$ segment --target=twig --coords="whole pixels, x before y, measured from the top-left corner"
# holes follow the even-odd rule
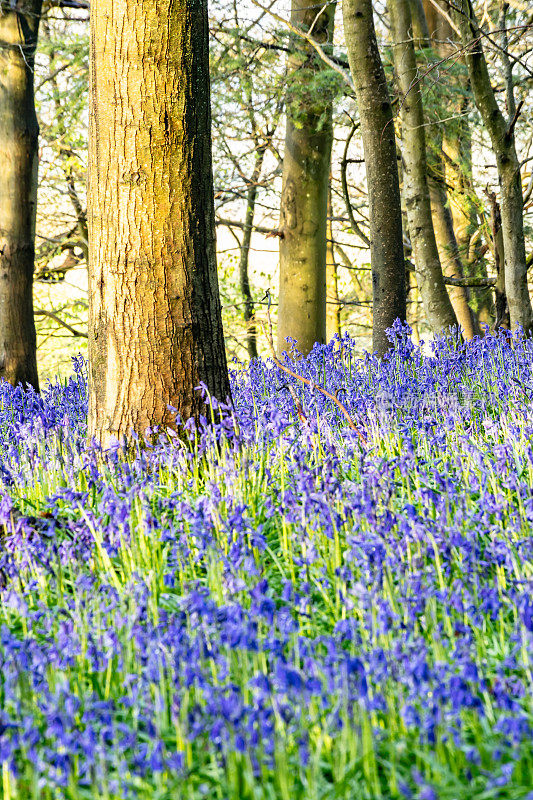
[[[339,67],[335,60],[326,54],[326,53],[319,43],[310,35],[301,29],[294,25],[288,20],[275,13],[271,9],[264,6],[257,0],[252,0],[253,4],[270,15],[275,20],[285,25],[291,32],[307,42],[317,53],[322,60],[334,71],[339,74],[350,89],[353,94],[355,94],[355,87],[351,76],[344,71],[341,67]]]
[[[247,226],[243,222],[219,217],[216,220],[216,226],[224,226],[230,228],[236,228],[241,230],[245,230]],[[251,226],[254,231],[269,237],[276,236],[281,236],[281,232],[277,229],[267,227],[254,224]]]
[[[438,14],[442,16],[454,31],[458,35],[460,36],[460,31],[449,14],[446,11],[436,0],[429,0],[436,10]]]
[[[475,45],[479,44],[486,34],[478,27],[480,35],[470,41],[461,47],[457,47],[454,52],[439,60],[418,76],[412,83],[408,91],[403,97],[399,106],[398,113],[399,114],[410,92],[428,76],[433,71],[452,59],[456,58],[456,62],[467,51],[472,49]],[[394,118],[385,123],[381,136],[382,138],[388,126],[394,122]],[[506,28],[507,31],[532,26],[515,26],[512,28]],[[448,0],[450,6],[454,7],[456,11],[460,11],[460,9]],[[492,31],[493,34],[502,31]],[[527,71],[532,74],[530,70],[526,66]],[[522,65],[522,62],[517,62]],[[495,42],[492,43],[497,46]],[[493,41],[488,37],[491,42]]]
[[[361,229],[355,217],[349,195],[348,183],[347,178],[348,152],[351,141],[359,125],[352,120],[352,126],[349,134],[346,140],[341,165],[341,177],[342,189],[345,205],[348,215],[350,225],[353,231],[368,248],[371,242]]]
[[[60,325],[67,329],[75,336],[83,338],[88,338],[88,334],[84,332],[78,330],[73,327],[63,320],[58,316],[52,312],[47,311],[43,310],[37,310],[33,313],[37,316],[45,316],[55,321]]]
[[[488,288],[496,286],[496,279],[490,278],[454,278],[443,276],[444,283],[448,285],[466,288],[481,288],[485,287]],[[405,264],[408,271],[410,272],[417,273],[414,265],[409,259],[405,259]]]
[[[354,422],[345,406],[339,401],[337,396],[305,377],[300,375],[289,368],[280,361],[276,354],[273,342],[272,324],[270,315],[270,301],[266,309],[268,327],[262,323],[273,361],[281,370],[300,381],[312,389],[315,389],[335,403],[347,421],[349,426],[358,436],[362,444],[366,445],[367,441]],[[269,302],[270,300],[270,292],[267,290],[265,297]],[[297,409],[300,416],[300,411],[297,404]]]
[[[514,131],[515,126],[519,117],[523,106],[525,101],[523,98],[519,103],[516,108],[513,116],[509,124],[508,128],[506,132],[505,137],[508,141],[512,138]]]
[[[291,395],[296,407],[298,416],[301,422],[306,423],[308,422],[307,418],[303,410],[303,407],[301,402],[297,396],[295,390],[290,384],[286,384],[285,386]]]
[[[444,276],[444,284],[448,285],[467,288],[484,288],[482,287],[488,288],[496,286],[496,279],[490,278],[453,278]]]
[[[78,10],[90,10],[90,5],[89,0],[51,0],[50,5],[52,7],[66,8]]]

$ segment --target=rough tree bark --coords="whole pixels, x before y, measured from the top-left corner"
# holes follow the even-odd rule
[[[173,426],[173,414],[167,407],[173,405],[184,419],[204,413],[205,405],[195,388],[202,381],[220,401],[230,395],[216,269],[211,142],[207,0],[93,0],[91,7],[91,47],[89,189],[90,290],[89,387],[89,434],[104,444],[130,435],[131,431],[143,436],[148,426]]]
[[[280,213],[280,276],[278,322],[278,353],[287,350],[287,337],[296,339],[299,352],[307,354],[316,342],[324,343],[326,339],[326,239],[327,201],[333,132],[332,127],[332,100],[328,93],[318,92],[313,79],[325,66],[309,43],[299,39],[288,63],[289,88],[286,107],[287,116]],[[312,35],[315,41],[327,47],[332,41],[336,4],[310,0],[291,0],[291,24]]]
[[[355,87],[362,134],[369,199],[370,243],[373,287],[373,345],[375,353],[382,355],[391,347],[385,331],[398,319],[406,321],[406,288],[401,211],[396,145],[391,104],[386,79],[377,44],[371,0],[343,0],[343,18],[350,68]]]
[[[476,104],[489,135],[496,158],[501,196],[501,214],[505,259],[504,267],[506,292],[512,328],[521,326],[527,335],[533,331],[533,312],[528,288],[525,243],[523,221],[523,202],[520,167],[516,150],[514,130],[517,117],[516,111],[509,120],[505,119],[499,107],[492,87],[482,44],[480,30],[470,0],[459,0],[455,13],[455,19],[459,28],[463,45],[466,49],[465,57]]]
[[[13,384],[28,383],[39,390],[36,354],[36,335],[33,310],[33,274],[34,270],[39,128],[35,110],[33,68],[42,4],[42,0],[28,0],[23,4],[14,4],[5,0],[0,0],[0,155],[2,166],[0,185],[0,376]]]
[[[408,0],[390,0],[389,5],[393,35],[393,49],[395,70],[401,92],[400,105],[404,170],[403,190],[417,279],[427,321],[434,332],[439,333],[457,325],[457,320],[445,286],[433,225],[427,171],[427,164],[423,106],[412,34],[411,14]]]

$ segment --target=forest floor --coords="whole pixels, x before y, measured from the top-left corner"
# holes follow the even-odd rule
[[[503,334],[461,345],[437,340],[432,356],[422,356],[401,329],[387,359],[357,358],[353,341],[318,348],[297,366],[303,376],[339,395],[360,434],[351,429],[339,409],[312,386],[290,378],[269,361],[232,372],[234,410],[220,423],[141,449],[127,459],[117,449],[104,455],[86,444],[86,367],[80,358],[69,382],[48,386],[41,396],[0,385],[0,797],[4,800],[107,798],[243,800],[391,800],[518,800],[532,797],[533,487],[533,342]]]

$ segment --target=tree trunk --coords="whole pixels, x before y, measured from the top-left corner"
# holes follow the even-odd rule
[[[339,300],[338,283],[338,269],[335,254],[332,218],[333,215],[331,197],[331,177],[328,192],[327,234],[326,269],[326,341],[328,342],[336,335],[341,336],[341,305]]]
[[[297,350],[306,355],[316,342],[324,343],[326,339],[326,238],[327,204],[332,142],[332,97],[316,86],[316,76],[325,66],[309,43],[298,38],[288,64],[289,89],[287,94],[286,109],[287,116],[280,214],[280,279],[278,321],[278,353],[287,350],[287,337],[297,340]],[[312,36],[319,43],[326,46],[333,41],[335,3],[325,4],[308,0],[291,0],[291,24],[307,32],[312,28]]]
[[[451,278],[461,279],[465,277],[463,266],[454,232],[452,215],[447,202],[446,191],[441,182],[430,178],[429,182],[432,216],[438,252],[444,275]],[[480,332],[476,319],[468,304],[468,289],[460,286],[450,286],[447,290],[458,322],[462,330],[465,339],[470,340]]]
[[[216,266],[211,144],[207,0],[93,0],[91,8],[91,52],[89,184],[90,296],[89,353],[89,434],[105,445],[134,432],[142,436],[150,426],[173,427],[174,416],[167,405],[175,406],[184,420],[205,413],[205,404],[195,388],[203,381],[216,399],[225,400],[229,394]]]
[[[406,288],[400,196],[396,147],[392,109],[385,75],[376,39],[371,0],[343,0],[343,18],[350,68],[355,87],[360,119],[368,186],[372,276],[373,284],[373,348],[378,355],[382,355],[391,347],[386,332],[398,318],[402,321],[406,321]]]
[[[453,278],[464,278],[465,272],[454,230],[453,218],[447,195],[445,178],[446,168],[443,153],[443,141],[448,138],[448,128],[451,126],[434,124],[427,127],[427,145],[428,175],[432,216],[438,252],[444,275]],[[431,0],[409,0],[414,41],[415,47],[428,50],[434,59],[437,54],[441,59],[451,54],[453,31],[447,20],[439,13]],[[476,317],[469,306],[469,290],[463,287],[449,287],[448,292],[456,317],[466,339],[472,339],[479,330]],[[451,140],[457,137],[456,124],[462,120],[453,120]]]
[[[508,305],[505,288],[505,275],[504,270],[505,256],[502,225],[501,222],[501,212],[495,193],[487,191],[487,195],[489,200],[491,211],[491,229],[494,260],[496,269],[497,279],[495,287],[495,304],[496,314],[495,329],[502,328],[510,329],[510,318]]]
[[[408,224],[413,251],[417,279],[427,320],[434,333],[440,333],[458,324],[445,286],[433,226],[427,171],[426,145],[424,129],[424,114],[412,34],[411,14],[408,0],[390,0],[389,5],[392,24],[394,63],[402,97],[400,103],[404,168],[403,188]]]
[[[246,326],[246,335],[248,354],[251,359],[258,357],[257,345],[257,325],[255,319],[254,303],[249,280],[249,259],[257,195],[266,149],[266,145],[256,149],[254,167],[251,178],[248,183],[246,212],[244,232],[240,250],[239,271],[240,288],[244,303],[244,318]]]
[[[469,121],[467,117],[469,84],[467,73],[462,68],[454,70],[457,59],[454,41],[456,34],[446,16],[444,0],[410,0],[414,28],[416,29],[415,16],[421,16],[427,35],[422,46],[431,46],[439,59],[449,58],[450,68],[446,68],[448,96],[442,109],[446,111],[443,116],[452,114],[456,117],[442,126],[431,125],[427,130],[432,139],[429,149],[433,152],[442,189],[435,194],[430,180],[431,199],[438,248],[442,262],[449,262],[449,256],[443,258],[442,247],[452,253],[457,269],[456,277],[468,275],[471,236],[479,229],[472,180],[472,145]],[[468,319],[465,314],[467,303],[470,308],[471,326],[476,334],[482,333],[477,313],[470,306],[469,301],[472,295],[476,296],[475,306],[484,317],[490,317],[490,290],[464,290],[464,298],[460,292],[448,291],[459,323],[468,339]],[[451,215],[453,238],[447,245],[439,240],[439,226],[435,220],[434,202],[440,202],[441,197],[447,206],[437,211],[441,220]],[[475,264],[475,277],[487,278],[485,263]],[[453,277],[444,267],[444,274]],[[445,224],[446,230],[450,227],[448,219]],[[461,68],[465,60],[461,58]]]
[[[459,0],[459,8],[454,17],[460,30],[463,45],[466,49],[465,57],[476,104],[490,137],[496,158],[501,196],[501,214],[505,259],[504,267],[506,292],[512,328],[521,326],[527,335],[533,331],[533,311],[528,289],[523,217],[523,203],[520,168],[515,145],[514,127],[516,116],[507,122],[500,110],[491,84],[478,26],[470,0]]]
[[[407,302],[408,306],[408,322],[412,331],[412,339],[415,344],[420,344],[420,328],[419,311],[420,307],[419,296],[419,292],[414,271],[409,271],[407,279],[408,281],[408,298]]]
[[[431,48],[433,45],[428,23],[428,5],[430,14],[433,9],[430,0],[409,0],[409,5],[412,23],[412,33],[415,49]]]
[[[471,237],[479,224],[474,202],[472,200],[472,147],[471,134],[467,121],[460,125],[456,122],[461,131],[454,136],[445,133],[443,140],[443,152],[445,163],[445,180],[450,189],[450,204],[455,234],[461,258],[466,262],[469,258]]]
[[[42,0],[26,0],[23,9],[15,9],[12,4],[0,3],[0,144],[2,169],[0,188],[0,376],[14,385],[27,383],[39,390],[36,353],[36,335],[33,311],[33,274],[34,270],[39,130],[35,109],[33,71]]]

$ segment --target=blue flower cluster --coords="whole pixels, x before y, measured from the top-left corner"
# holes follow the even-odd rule
[[[347,335],[292,365],[311,385],[293,379],[271,362],[256,361],[232,372],[234,407],[197,427],[186,422],[181,436],[168,436],[127,456],[118,448],[102,454],[86,437],[87,392],[85,364],[77,359],[73,378],[40,394],[0,385],[0,797],[6,800],[37,798],[205,798],[221,800],[322,800],[333,798],[440,800],[532,800],[533,484],[533,341],[503,332],[467,344],[445,338],[434,343],[431,357],[412,345],[407,327],[398,325],[390,332],[394,346],[387,358],[357,357],[354,343]],[[314,388],[318,384],[337,395],[364,436],[357,437],[336,405]]]

